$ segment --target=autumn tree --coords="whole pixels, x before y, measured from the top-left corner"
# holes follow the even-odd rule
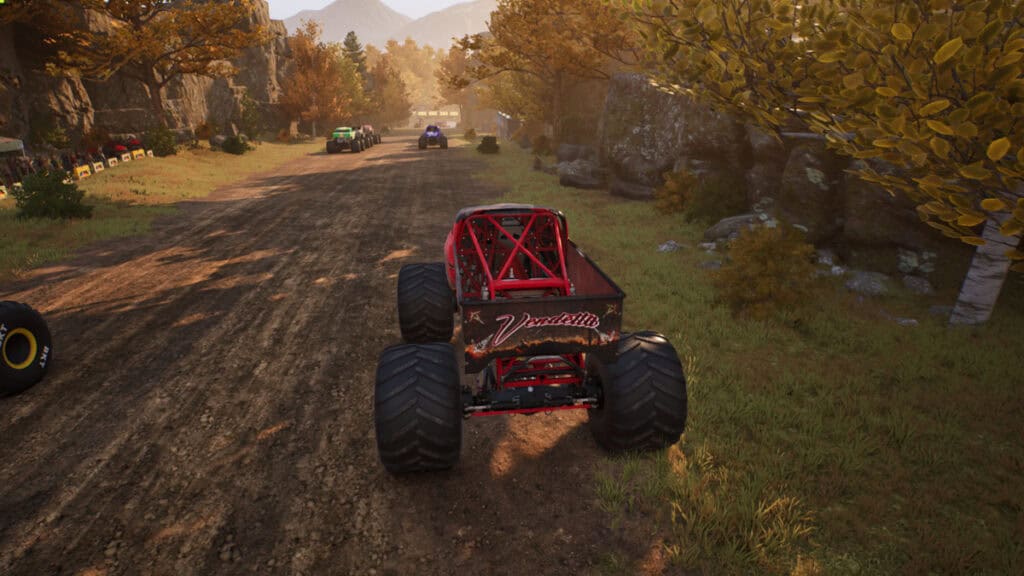
[[[176,78],[188,74],[214,77],[234,75],[236,69],[228,62],[246,48],[262,44],[269,37],[263,29],[248,22],[252,11],[251,0],[225,0],[217,3],[197,0],[151,0],[145,1],[65,0],[54,4],[53,9],[61,11],[65,24],[55,38],[61,48],[57,60],[49,66],[53,73],[69,73],[104,81],[116,73],[137,81],[147,87],[152,109],[160,125],[167,127],[163,96],[163,89]],[[104,26],[87,26],[80,22],[82,6],[102,22]]]
[[[385,45],[386,54],[391,57],[391,66],[399,73],[413,103],[424,105],[432,105],[439,99],[439,95],[435,72],[439,64],[442,54],[429,45],[420,46],[413,39],[407,38],[401,43],[390,39]]]
[[[793,118],[825,138],[833,149],[860,161],[854,165],[859,177],[914,200],[922,220],[943,234],[978,247],[950,323],[981,324],[989,319],[1012,260],[1024,260],[1017,246],[1024,227],[1024,136],[1020,130],[1024,115],[1024,3],[1004,0],[961,1],[951,0],[777,0],[753,2],[742,0],[699,0],[620,2],[631,6],[662,85],[675,91],[692,93],[775,131]],[[1024,271],[1024,262],[1012,267]]]
[[[406,121],[409,117],[412,104],[410,100],[406,86],[398,69],[394,65],[392,56],[385,54],[378,61],[370,71],[371,82],[373,86],[370,97],[373,114],[382,125],[392,125]]]
[[[466,37],[458,44],[461,49],[481,62],[470,71],[471,79],[478,81],[504,76],[515,79],[511,81],[491,83],[492,99],[522,100],[525,95],[532,102],[541,119],[553,125],[556,138],[560,137],[566,95],[569,88],[582,80],[607,80],[615,70],[634,61],[634,34],[631,28],[622,24],[620,8],[601,0],[499,0],[497,10],[492,13],[488,34]],[[504,95],[494,90],[501,87],[511,88],[519,94]],[[458,88],[457,77],[447,79],[449,88]]]
[[[364,106],[362,82],[356,66],[345,54],[341,45],[321,42],[321,30],[318,24],[312,21],[305,21],[302,26],[289,40],[292,56],[292,65],[283,84],[284,89],[280,99],[280,106],[290,115],[312,123],[315,137],[317,124],[325,124],[351,118],[354,114],[358,114]]]

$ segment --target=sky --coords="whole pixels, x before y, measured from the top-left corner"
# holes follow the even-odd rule
[[[382,0],[384,4],[399,12],[414,18],[418,18],[430,13],[467,0]],[[291,16],[305,9],[321,9],[335,0],[268,0],[270,7],[270,16],[275,19],[283,19]]]

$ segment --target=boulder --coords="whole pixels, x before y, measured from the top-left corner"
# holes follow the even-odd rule
[[[625,181],[617,178],[612,178],[609,188],[611,194],[617,196],[635,200],[653,200],[655,192],[654,187]]]
[[[915,209],[915,203],[904,195],[892,195],[877,185],[865,181],[855,174],[847,173],[842,178],[842,189],[844,217],[843,235],[846,240],[852,243],[871,246],[896,246],[919,250],[937,248],[939,244],[950,244],[942,235],[920,221]],[[856,161],[850,164],[850,170],[858,170],[868,166],[864,161]],[[874,162],[871,167],[883,174],[892,168]]]
[[[849,271],[849,277],[845,284],[846,288],[851,291],[866,296],[881,296],[888,293],[891,279],[886,275],[882,273],[858,270]]]
[[[925,278],[919,276],[905,275],[902,279],[903,285],[909,292],[920,295],[930,295],[934,293],[934,288],[930,282]]]
[[[604,187],[604,181],[598,168],[593,162],[587,160],[579,159],[572,162],[562,162],[557,165],[557,173],[559,177],[559,183],[563,186],[587,189],[594,189]]]
[[[744,214],[742,215],[734,216],[723,219],[709,228],[704,233],[703,238],[705,242],[714,242],[734,238],[743,230],[751,228],[762,222],[757,214]]]
[[[838,182],[842,167],[833,154],[825,149],[822,143],[802,143],[793,147],[789,154],[776,200],[777,213],[780,218],[792,224],[806,227],[808,242],[818,243],[836,236],[843,228],[842,198],[839,191]]]
[[[215,135],[210,138],[209,142],[211,147],[218,148],[222,148],[227,139],[227,136],[221,135]]]
[[[661,185],[663,173],[672,169],[680,158],[712,160],[723,165],[739,166],[749,147],[745,129],[732,117],[715,111],[708,106],[697,103],[688,97],[669,93],[656,86],[643,74],[617,74],[611,80],[601,123],[600,157],[617,179],[651,188]]]

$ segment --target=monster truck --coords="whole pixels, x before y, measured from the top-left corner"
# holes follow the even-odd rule
[[[338,153],[347,149],[355,153],[361,152],[365,147],[361,131],[350,127],[338,127],[333,132],[326,144],[326,153],[331,154]]]
[[[378,360],[375,387],[375,427],[379,456],[387,471],[398,473],[448,469],[459,460],[464,417],[587,409],[591,433],[602,447],[611,451],[638,451],[664,448],[677,442],[684,430],[687,416],[686,380],[678,354],[666,337],[651,331],[621,334],[624,292],[569,239],[565,215],[552,209],[516,204],[503,204],[459,210],[445,242],[446,262],[404,265],[398,275],[397,302],[400,330],[405,343],[385,349]],[[456,311],[461,319],[461,340],[467,374],[480,374],[472,385],[462,385],[453,343]]]
[[[443,149],[448,149],[448,142],[447,137],[443,134],[438,126],[434,125],[428,125],[423,133],[419,138],[418,145],[419,149],[425,149],[429,146],[436,145]]]
[[[53,346],[50,334],[46,323],[40,314],[26,304],[8,301],[0,301],[0,396],[12,395],[23,391],[40,381],[44,376],[53,358]]]
[[[362,126],[362,130],[372,144],[374,145],[382,143],[381,135],[375,132],[372,125],[367,124]]]

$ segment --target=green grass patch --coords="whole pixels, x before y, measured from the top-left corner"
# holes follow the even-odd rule
[[[259,172],[266,171],[320,149],[323,143],[319,141],[300,144],[263,143],[244,156],[236,156],[207,149],[183,150],[176,155],[163,158],[149,158],[119,165],[80,182],[80,188],[86,192],[86,203],[95,206],[93,218],[84,220],[62,221],[16,219],[14,199],[0,200],[0,281],[8,280],[38,266],[55,262],[91,243],[102,240],[146,234],[154,217],[173,213],[175,202],[207,196],[217,188]]]
[[[744,319],[717,305],[708,273],[699,266],[710,257],[698,247],[704,226],[686,224],[680,216],[657,214],[652,204],[617,199],[604,192],[560,188],[555,178],[530,170],[531,155],[507,144],[500,155],[486,157],[464,149],[488,165],[481,178],[507,191],[501,201],[536,203],[565,211],[572,236],[626,292],[625,325],[626,330],[653,329],[666,334],[678,349],[689,379],[690,420],[683,440],[664,454],[610,459],[595,475],[595,502],[617,522],[623,515],[646,516],[659,525],[668,558],[677,566],[713,574],[1024,574],[1024,401],[1020,390],[1024,377],[1024,284],[1019,275],[1010,279],[992,322],[981,328],[950,329],[927,313],[931,304],[951,304],[948,295],[925,298],[901,294],[879,301],[859,301],[834,281],[805,304],[764,320]],[[901,327],[889,318],[896,314],[920,319],[918,327]],[[671,239],[685,246],[675,253],[658,253],[658,245]],[[603,562],[615,567],[624,561],[622,552],[610,551]]]

